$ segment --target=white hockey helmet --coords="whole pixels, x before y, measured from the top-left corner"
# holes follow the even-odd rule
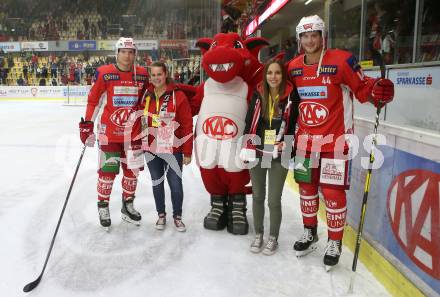
[[[325,38],[325,24],[323,20],[317,15],[313,15],[311,16],[303,17],[298,24],[296,28],[296,35],[298,42],[300,39],[300,35],[303,33],[307,32],[320,31],[323,38],[324,40]]]
[[[322,39],[322,48],[317,69],[317,77],[319,77],[321,69],[322,62],[324,55],[326,46],[325,25],[324,21],[317,15],[313,15],[311,16],[303,17],[300,21],[296,28],[296,34],[298,45],[298,52],[301,52],[301,47],[300,34],[308,32],[320,31]]]
[[[116,56],[118,53],[120,48],[121,49],[132,49],[136,51],[134,52],[137,52],[137,48],[133,38],[120,37],[115,46]]]

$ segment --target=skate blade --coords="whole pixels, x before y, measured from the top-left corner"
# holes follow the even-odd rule
[[[140,221],[135,221],[133,220],[128,216],[124,214],[121,214],[121,216],[123,220],[136,226],[140,226]]]
[[[317,248],[316,244],[312,244],[307,250],[301,251],[296,251],[296,257],[301,258],[299,257],[303,257],[311,253],[317,249]]]
[[[326,272],[330,272],[335,266],[325,265],[325,268]]]
[[[108,233],[110,233],[110,226],[107,227],[103,226],[102,225],[103,230],[107,232]]]

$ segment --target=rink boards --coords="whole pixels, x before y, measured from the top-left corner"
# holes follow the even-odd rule
[[[28,100],[37,100],[61,101],[66,104],[83,103],[87,102],[87,97],[91,86],[0,86],[0,101],[11,100],[15,101]]]
[[[383,157],[383,165],[377,170],[373,170],[366,217],[364,228],[364,235],[380,254],[392,263],[404,275],[426,294],[432,296],[440,293],[440,231],[439,227],[440,211],[440,199],[439,195],[440,179],[440,165],[439,160],[440,136],[433,133],[423,132],[382,123],[379,127],[379,133],[385,135],[387,144],[377,147]],[[352,162],[351,188],[348,195],[348,223],[357,230],[363,194],[366,171],[361,165],[361,158],[368,159],[368,153],[362,149]],[[373,131],[373,122],[363,119],[357,119],[355,132],[361,139]]]

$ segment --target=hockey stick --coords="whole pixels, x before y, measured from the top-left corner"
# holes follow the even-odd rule
[[[382,107],[379,103],[376,110],[374,130],[372,145],[370,153],[369,160],[368,170],[365,182],[363,199],[361,209],[360,219],[359,224],[353,261],[352,266],[352,273],[350,281],[349,289],[349,293],[353,293],[354,279],[357,266],[358,259],[360,251],[360,246],[362,239],[362,235],[365,218],[367,205],[367,201],[369,192],[373,164],[375,159],[374,156],[374,151],[376,147],[377,141],[377,130],[379,123],[379,117]],[[380,64],[381,78],[385,78],[386,74],[386,70],[383,58],[381,55],[379,62]]]
[[[40,282],[42,278],[48,262],[55,240],[57,234],[59,229],[60,225],[62,219],[68,202],[71,191],[77,175],[83,156],[85,152],[86,146],[85,144],[84,146],[77,164],[76,169],[71,182],[61,213],[51,242],[45,261],[43,268],[38,278],[35,280],[27,284],[23,289],[24,292],[28,292],[32,291],[35,287],[37,287]]]

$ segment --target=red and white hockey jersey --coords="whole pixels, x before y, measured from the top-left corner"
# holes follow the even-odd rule
[[[132,137],[140,135],[140,119],[136,120],[130,129],[127,123],[130,115],[139,109],[141,97],[148,84],[148,73],[145,68],[140,67],[136,67],[136,83],[133,71],[121,71],[114,64],[101,66],[97,69],[95,74],[94,83],[89,93],[85,119],[87,121],[95,121],[101,106],[104,105],[104,109],[98,123],[98,129],[99,139],[105,139],[109,142],[120,143],[131,140],[126,135],[124,141],[124,133],[131,132]]]
[[[288,63],[288,74],[291,80],[297,88],[300,97],[299,112],[296,136],[297,148],[306,151],[313,151],[330,152],[335,150],[343,150],[345,146],[344,134],[353,134],[353,93],[360,102],[367,102],[370,95],[374,80],[364,75],[356,59],[351,53],[336,49],[325,50],[319,77],[317,75],[318,64],[308,65],[304,63],[305,55],[300,55]],[[339,144],[334,146],[337,139]],[[338,141],[339,136],[343,139]]]

